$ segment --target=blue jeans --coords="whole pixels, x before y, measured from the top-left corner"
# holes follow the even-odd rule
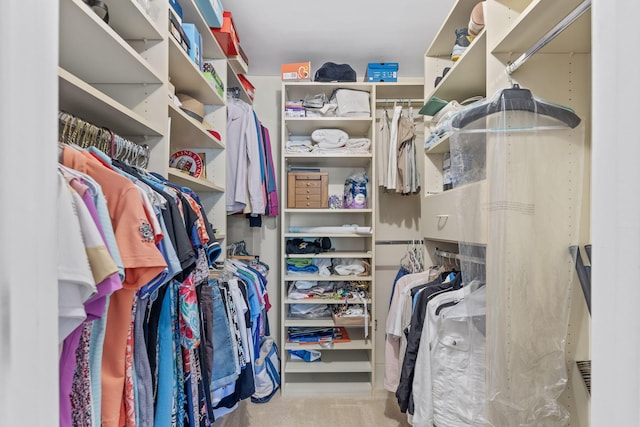
[[[225,307],[225,303],[222,297],[216,279],[209,279],[209,285],[212,291],[213,307],[213,325],[211,341],[213,346],[213,360],[210,390],[214,390],[235,381],[237,377],[234,354],[236,350],[232,341],[229,323]]]

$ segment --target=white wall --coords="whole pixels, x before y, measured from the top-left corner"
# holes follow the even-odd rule
[[[3,12],[0,16],[0,50],[2,57],[0,73],[0,198],[3,207],[0,222],[0,426],[57,426],[58,414],[57,321],[56,194],[57,190],[56,171],[58,27],[58,3],[23,0],[3,4]]]
[[[592,426],[640,426],[640,334],[637,329],[640,324],[640,243],[640,199],[636,188],[640,180],[640,147],[637,128],[638,112],[637,96],[640,92],[640,83],[637,70],[626,58],[630,58],[629,43],[637,37],[637,18],[640,14],[640,3],[634,0],[622,0],[618,1],[594,0],[592,8],[593,103],[592,222],[592,237],[595,261],[592,272]]]

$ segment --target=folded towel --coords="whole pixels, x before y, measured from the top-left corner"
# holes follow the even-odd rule
[[[319,269],[314,265],[310,265],[303,267],[298,267],[294,265],[287,265],[287,269],[289,272],[293,272],[309,274],[314,274],[318,273]]]
[[[345,146],[351,150],[359,150],[363,151],[368,152],[370,147],[371,143],[370,139],[366,138],[349,138],[345,144]]]
[[[287,265],[293,265],[300,268],[308,266],[313,264],[313,260],[310,258],[291,258],[287,259]]]
[[[349,137],[347,133],[339,129],[315,129],[311,135],[311,139],[319,144],[322,143],[337,147],[344,146]]]

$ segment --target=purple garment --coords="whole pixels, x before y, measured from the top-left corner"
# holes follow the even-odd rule
[[[59,363],[60,420],[60,427],[72,426],[71,395],[76,367],[76,354],[84,326],[84,322],[70,334],[64,341]],[[86,322],[102,317],[106,302],[106,296],[123,287],[118,273],[116,272],[96,285],[97,293],[84,303],[87,315]],[[100,223],[95,204],[86,186],[77,178],[70,181],[71,186],[80,194],[106,246],[106,241],[103,229]],[[87,378],[77,378],[78,381],[85,381]]]
[[[265,150],[268,162],[267,165],[267,189],[268,211],[268,216],[275,216],[279,215],[278,193],[277,191],[276,178],[269,132],[267,127],[263,127]]]
[[[85,303],[85,309],[87,313],[87,320],[93,320],[102,317],[105,308],[106,300],[106,296],[109,295],[115,291],[122,288],[122,283],[118,273],[116,272],[102,281],[97,286],[97,293],[86,302]],[[106,248],[107,247],[105,235],[102,227],[100,223],[99,218],[95,204],[89,192],[85,192],[82,196],[83,201],[87,207],[98,229]]]

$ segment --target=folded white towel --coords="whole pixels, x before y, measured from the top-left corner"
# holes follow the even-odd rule
[[[349,135],[345,132],[339,129],[315,129],[311,135],[311,139],[319,144],[330,144],[331,146],[338,147],[344,146],[349,138]]]

